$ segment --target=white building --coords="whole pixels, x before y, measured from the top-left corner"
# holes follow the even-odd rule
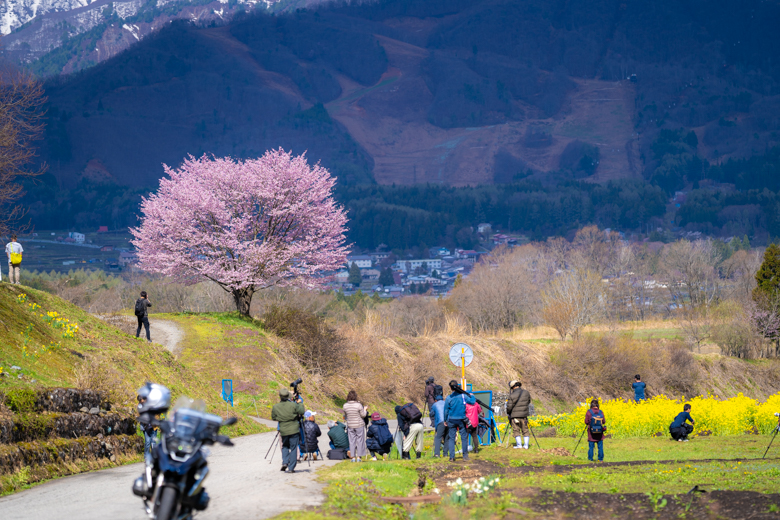
[[[85,241],[85,235],[81,233],[75,232],[69,232],[68,237],[73,238],[76,243],[84,243]]]
[[[352,256],[347,256],[347,264],[349,268],[354,263],[361,269],[368,269],[372,267],[372,258],[367,255],[356,255]]]
[[[442,264],[440,259],[429,259],[407,260],[400,260],[397,262],[398,264],[404,272],[413,272],[417,269],[423,267],[424,264],[428,271],[435,270],[440,270]]]

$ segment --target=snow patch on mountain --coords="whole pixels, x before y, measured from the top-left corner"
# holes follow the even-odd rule
[[[5,35],[36,17],[49,12],[68,11],[86,6],[98,0],[5,0],[0,6],[0,34]]]

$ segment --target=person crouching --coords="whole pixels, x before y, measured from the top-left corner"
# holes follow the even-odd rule
[[[378,412],[374,412],[370,417],[372,422],[367,431],[366,445],[371,454],[373,462],[377,460],[377,455],[380,455],[384,461],[391,450],[393,442],[393,438],[390,432],[386,419],[382,418]]]
[[[321,431],[315,420],[316,412],[306,411],[304,415],[304,421],[303,426],[305,442],[305,454],[303,460],[307,460],[310,454],[313,460],[317,460],[317,453],[319,452],[318,439],[321,435]]]
[[[669,430],[673,440],[681,442],[688,442],[688,436],[692,433],[694,429],[693,425],[694,421],[690,414],[692,408],[690,404],[685,404],[683,412],[679,413],[671,424]],[[692,424],[686,424],[688,420]]]

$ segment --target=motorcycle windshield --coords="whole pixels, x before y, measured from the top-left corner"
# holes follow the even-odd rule
[[[201,423],[204,419],[205,403],[201,400],[194,400],[181,396],[174,407],[173,420],[173,427],[172,437],[176,439],[178,450],[187,453],[191,452],[203,429]]]

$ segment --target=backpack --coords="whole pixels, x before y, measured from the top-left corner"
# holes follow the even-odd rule
[[[434,385],[434,399],[438,396],[442,396],[443,398],[443,389],[442,385]]]
[[[466,415],[468,419],[471,426],[473,427],[477,427],[479,423],[479,404],[475,403],[475,404],[465,404],[466,410]]]
[[[340,448],[332,449],[327,452],[327,458],[330,460],[343,460],[347,459],[347,450]]]
[[[142,299],[138,299],[135,304],[135,316],[140,317],[144,315],[146,308],[144,304]]]
[[[386,425],[381,426],[377,424],[376,433],[376,439],[379,445],[383,446],[392,442],[393,440],[392,436],[389,431]]]
[[[405,420],[409,424],[413,423],[420,422],[422,418],[422,414],[418,408],[414,403],[409,403],[400,409],[400,414]]]
[[[595,413],[591,412],[590,428],[590,432],[594,434],[600,434],[604,433],[604,414],[600,410]]]

